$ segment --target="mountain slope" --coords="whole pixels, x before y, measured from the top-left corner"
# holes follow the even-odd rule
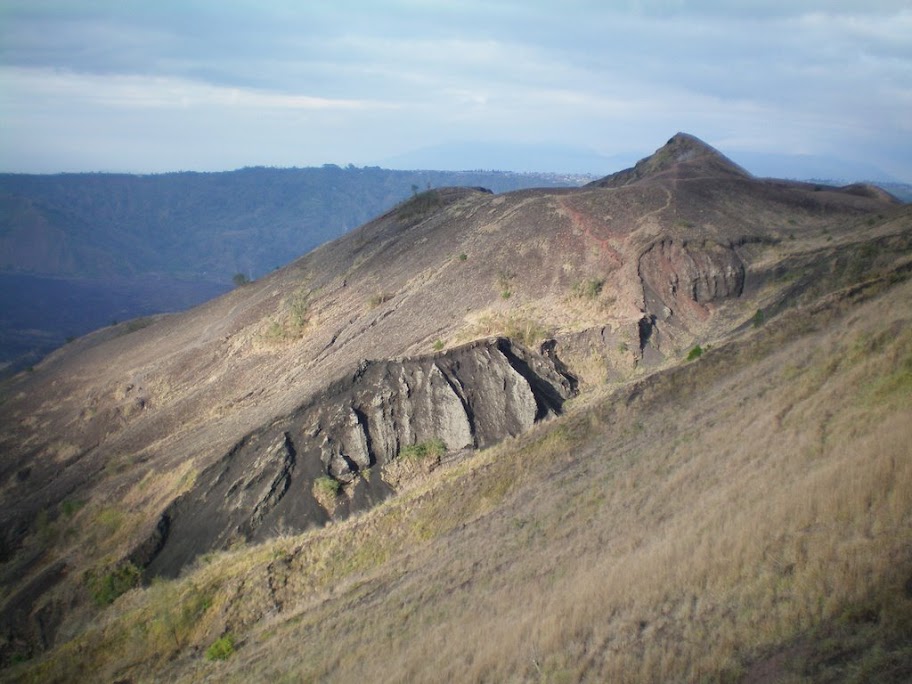
[[[103,603],[130,586],[136,572],[174,574],[195,556],[167,550],[191,545],[199,554],[302,530],[361,511],[439,467],[445,469],[435,499],[452,503],[452,523],[469,524],[496,507],[513,488],[528,485],[526,501],[561,496],[552,481],[561,463],[602,461],[598,445],[610,439],[619,453],[639,443],[637,423],[664,429],[650,417],[656,403],[625,415],[621,436],[584,427],[617,402],[634,406],[642,393],[666,387],[668,412],[693,403],[692,389],[706,382],[710,399],[725,402],[726,386],[717,375],[690,377],[706,364],[679,365],[710,345],[735,349],[753,379],[751,334],[762,341],[760,359],[804,338],[803,317],[820,307],[821,330],[830,325],[829,292],[853,305],[853,287],[866,280],[896,311],[883,319],[888,330],[900,328],[909,307],[903,287],[912,248],[910,209],[867,193],[752,178],[720,163],[712,149],[677,136],[641,167],[652,170],[618,186],[526,191],[500,196],[462,188],[423,193],[365,226],[262,279],[188,313],[158,318],[139,330],[126,324],[80,339],[5,386],[2,419],[5,619],[7,657],[70,641],[96,619],[89,597]],[[239,556],[234,569],[172,585],[176,592],[214,581],[220,607],[175,641],[178,656],[229,629],[251,630],[265,604],[231,582],[259,582],[243,575],[270,546]],[[331,576],[349,576],[396,557],[452,528],[430,509],[392,548],[377,540],[350,545],[337,526],[300,539],[301,549],[326,540],[341,556],[320,566]],[[446,464],[519,432],[556,413],[578,388],[588,396],[606,381],[628,384],[601,409],[585,410],[569,422],[550,420],[532,432],[554,442],[543,459],[520,438],[516,451],[490,451],[449,471]],[[445,474],[467,468],[479,481],[459,497]],[[198,544],[183,533],[190,519],[221,531]],[[140,653],[134,666],[129,656],[114,667],[151,668],[156,654]],[[722,410],[719,430],[740,434],[746,429]],[[515,396],[515,422],[501,420],[504,395]],[[492,540],[479,525],[468,532],[482,548]],[[559,435],[568,428],[594,440],[583,443]],[[303,550],[285,581],[308,565]],[[713,414],[697,414],[693,423],[714,427]],[[874,406],[865,426],[889,415]],[[904,369],[902,336],[893,354]],[[139,592],[130,600],[153,601],[156,594]],[[476,340],[501,335],[494,349]],[[889,378],[890,369],[877,366],[875,376]],[[738,400],[760,410],[751,394]],[[412,499],[377,510],[400,510]],[[643,506],[659,505],[643,491]]]
[[[695,137],[684,133],[679,133],[674,136],[656,153],[639,161],[634,167],[626,169],[589,184],[590,187],[616,188],[636,182],[645,178],[657,176],[663,173],[672,171],[680,175],[682,172],[690,177],[711,176],[731,176],[749,178],[749,173],[713,148]]]
[[[227,291],[236,273],[254,279],[359,225],[415,193],[418,188],[453,185],[484,186],[499,192],[533,186],[573,186],[585,181],[568,175],[480,172],[400,171],[327,165],[321,168],[290,169],[252,168],[220,173],[178,173],[154,175],[91,174],[25,175],[0,173],[0,274],[13,302],[0,309],[0,372],[14,372],[34,364],[69,339],[116,320],[182,310]]]
[[[570,680],[575,681],[842,681],[851,676],[870,681],[903,682],[912,671],[909,578],[912,574],[912,462],[909,458],[912,343],[909,334],[912,289],[906,277],[875,279],[789,312],[687,363],[590,398],[564,417],[419,483],[365,516],[320,531],[208,557],[181,580],[124,595],[99,623],[33,666],[33,681],[69,681],[91,676],[138,681],[260,681],[274,679],[412,681]],[[202,653],[223,634],[232,634],[233,654],[226,663],[208,661]]]

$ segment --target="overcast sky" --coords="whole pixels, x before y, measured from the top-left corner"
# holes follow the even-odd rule
[[[701,0],[553,1],[515,0],[233,1],[223,0],[0,0],[0,170],[25,172],[223,170],[255,165],[375,164],[422,148],[483,143],[591,150],[607,157],[636,159],[650,153],[678,130],[695,134],[737,160],[748,153],[813,155],[867,163],[898,179],[912,183],[912,4],[907,0]],[[506,151],[500,169],[517,166]]]

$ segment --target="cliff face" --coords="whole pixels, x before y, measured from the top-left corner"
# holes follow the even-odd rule
[[[448,452],[484,447],[528,430],[535,422],[560,413],[563,402],[575,392],[575,380],[558,368],[554,360],[500,338],[472,343],[434,356],[361,363],[353,374],[335,383],[300,409],[243,438],[234,448],[200,475],[192,489],[167,508],[150,539],[133,552],[132,561],[147,568],[147,575],[176,575],[194,556],[241,541],[263,540],[280,530],[294,532],[370,507],[393,492],[396,482],[386,476],[385,468],[407,447],[438,442]],[[334,493],[342,484],[349,485],[340,496]],[[327,488],[321,497],[317,479]]]
[[[694,244],[685,240],[664,239],[653,244],[639,259],[639,271],[647,310],[661,319],[667,319],[676,314],[701,318],[706,316],[706,305],[737,297],[742,294],[745,282],[745,266],[734,248],[709,241]]]

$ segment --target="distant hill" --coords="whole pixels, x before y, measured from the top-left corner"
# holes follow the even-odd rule
[[[902,183],[880,182],[877,185],[890,193],[903,202],[908,203],[912,202],[912,185]]]
[[[384,159],[378,163],[384,167],[399,169],[508,169],[526,172],[539,172],[544,169],[579,174],[602,173],[619,168],[634,160],[622,155],[603,155],[589,149],[556,144],[542,144],[469,141],[461,141],[427,147]]]
[[[874,182],[879,185],[883,183],[896,183],[901,181],[874,164],[832,156],[801,154],[788,154],[769,152],[742,151],[737,153],[736,160],[755,175],[762,177],[783,177],[791,179],[828,179],[838,184],[845,184],[864,180]]]
[[[237,272],[254,279],[363,223],[420,190],[443,186],[482,186],[497,192],[533,187],[575,186],[592,179],[570,175],[499,172],[400,171],[327,165],[320,168],[282,169],[257,167],[218,173],[185,172],[154,175],[90,174],[33,175],[0,174],[0,271],[69,277],[102,277],[152,274],[228,283]]]

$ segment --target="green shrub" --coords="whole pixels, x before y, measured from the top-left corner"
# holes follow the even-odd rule
[[[100,577],[89,576],[89,586],[94,602],[100,606],[106,606],[111,604],[121,595],[140,584],[141,578],[141,570],[129,562]]]
[[[303,284],[295,290],[283,303],[284,312],[280,309],[277,318],[273,319],[261,334],[262,338],[269,343],[280,343],[299,338],[310,323],[311,293]]]
[[[433,348],[435,351],[439,351],[443,349],[444,347],[444,343],[442,340],[438,339],[433,343]]]
[[[700,345],[696,345],[695,347],[691,349],[687,356],[687,361],[692,361],[698,358],[702,355],[704,351]]]
[[[752,324],[754,328],[758,328],[763,325],[765,320],[765,316],[764,312],[760,309],[758,309],[752,318]]]
[[[305,328],[309,321],[310,301],[310,292],[303,288],[298,288],[292,295],[288,303],[288,320],[293,333],[298,333]]]
[[[341,487],[341,483],[337,480],[328,475],[324,475],[317,478],[314,483],[315,488],[322,494],[329,497],[336,497]]]
[[[85,502],[80,500],[66,499],[61,504],[60,509],[62,514],[68,518],[71,517],[83,507],[85,506]]]
[[[106,507],[97,511],[94,521],[95,525],[104,536],[110,536],[117,532],[121,527],[124,520],[124,513],[115,507]]]
[[[463,262],[467,261],[468,257],[467,253],[462,252],[464,253],[460,253],[458,257],[459,261]]]
[[[240,287],[250,283],[250,279],[243,273],[236,273],[232,278],[232,282],[236,287]]]
[[[399,456],[408,460],[423,460],[429,458],[438,458],[444,455],[447,450],[446,445],[439,437],[403,447],[399,452]]]
[[[219,638],[210,645],[206,652],[206,659],[212,661],[225,660],[233,654],[235,650],[235,640],[232,634],[228,633]]]

